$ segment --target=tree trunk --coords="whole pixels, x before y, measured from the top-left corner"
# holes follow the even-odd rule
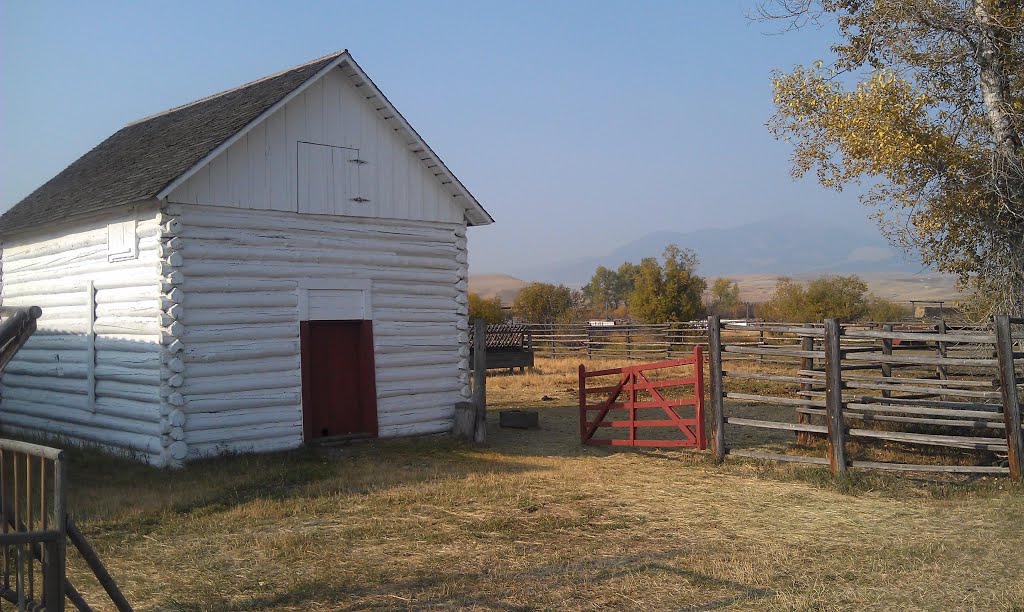
[[[1011,34],[992,13],[990,6],[999,7],[1006,3],[987,0],[973,0],[973,13],[979,32],[977,44],[977,58],[982,99],[992,128],[997,154],[996,166],[994,170],[1000,198],[1007,201],[1007,211],[1018,217],[1024,217],[1024,166],[1021,154],[1021,136],[1014,121],[1006,60]]]

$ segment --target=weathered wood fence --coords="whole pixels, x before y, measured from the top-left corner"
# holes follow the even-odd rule
[[[65,598],[80,612],[92,609],[66,575],[66,542],[70,541],[92,571],[118,612],[131,612],[132,608],[85,537],[67,513],[65,494],[66,483],[63,450],[9,439],[0,439],[0,511],[3,576],[0,586],[0,601],[9,601],[20,610],[51,612],[65,610]]]
[[[3,583],[0,587],[0,597],[16,605],[19,610],[63,610],[65,595],[65,515],[63,454],[59,450],[11,440],[0,440],[0,518],[3,530],[0,536],[3,558]]]
[[[944,323],[843,325],[829,319],[822,325],[797,325],[774,323],[727,323],[713,316],[708,321],[713,448],[719,462],[728,454],[765,459],[827,465],[837,474],[851,468],[976,473],[1008,473],[1015,479],[1024,478],[1024,444],[1021,433],[1020,385],[1024,380],[1023,332],[1014,331],[1024,320],[998,316],[988,328],[949,329]],[[873,461],[849,455],[848,440],[861,442],[873,440],[923,446],[970,449],[989,457],[1006,455],[1006,465],[914,464]],[[768,453],[729,446],[726,425],[734,427],[786,430],[806,438],[825,438],[825,457],[792,453]],[[764,372],[729,367],[738,357],[762,356],[774,366]],[[731,415],[725,400],[752,406],[766,415],[765,419]],[[757,393],[733,392],[729,380],[760,380],[768,390]],[[752,333],[766,334],[769,341],[755,346],[734,341]]]
[[[525,324],[532,337],[533,352],[539,357],[572,357],[595,358],[610,357],[643,360],[662,358],[668,359],[690,355],[695,346],[707,347],[707,327],[705,321],[653,324],[633,324],[609,326],[594,326],[586,324]]]

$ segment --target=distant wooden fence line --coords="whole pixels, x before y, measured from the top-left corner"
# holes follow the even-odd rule
[[[719,462],[728,454],[762,459],[827,465],[837,474],[853,468],[971,473],[1008,473],[1016,480],[1024,479],[1024,457],[1019,386],[1024,382],[1024,333],[1013,333],[1013,325],[1024,325],[1024,319],[997,317],[991,327],[951,329],[941,321],[934,325],[897,324],[841,325],[831,318],[822,325],[723,322],[717,317],[709,317],[710,404],[712,412],[713,449]],[[1006,465],[905,464],[864,460],[848,455],[847,439],[888,441],[914,445],[967,449],[1007,455]],[[764,453],[729,446],[725,425],[738,427],[786,430],[805,437],[825,436],[826,456]],[[787,366],[778,368],[782,373],[753,372],[729,368],[731,360],[759,356]],[[791,391],[743,393],[730,390],[729,380],[751,379],[790,387]],[[725,399],[754,404],[768,416],[755,419],[728,415]],[[756,345],[737,343],[733,339],[754,333],[768,334],[769,342]],[[779,420],[778,410],[794,409],[796,419]]]
[[[690,355],[695,346],[707,346],[707,332],[706,321],[650,324],[635,324],[608,326],[596,326],[585,324],[526,324],[532,338],[532,344],[535,355],[542,357],[621,358],[645,360],[660,358],[684,357]]]
[[[547,324],[529,323],[512,325],[488,326],[488,346],[505,336],[505,328],[513,328],[520,333],[525,333],[531,350],[537,357],[620,358],[637,360],[668,359],[688,356],[695,346],[709,347],[707,320],[700,321],[595,326],[584,323],[574,324]],[[724,320],[729,324],[725,334],[731,345],[771,348],[774,343],[799,343],[798,339],[780,337],[758,326],[762,320]],[[954,324],[938,320],[892,323],[899,328],[906,326],[922,331],[930,330],[936,333],[981,331],[992,328],[981,325]],[[768,362],[778,361],[768,352],[756,352],[741,356],[737,354],[733,358],[752,359]],[[881,329],[885,323],[868,323],[864,326]],[[770,325],[790,325],[774,323]]]

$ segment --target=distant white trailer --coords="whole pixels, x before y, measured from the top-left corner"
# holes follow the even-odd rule
[[[326,436],[395,436],[449,431],[455,403],[469,396],[467,329],[467,226],[491,224],[491,217],[371,81],[345,50],[125,126],[0,217],[2,260],[0,299],[5,306],[37,305],[43,308],[37,331],[3,373],[0,424],[5,430],[56,435],[125,450],[159,466],[220,452],[285,449]]]

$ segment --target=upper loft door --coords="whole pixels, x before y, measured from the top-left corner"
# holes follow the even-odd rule
[[[344,215],[357,215],[366,209],[369,201],[360,191],[360,180],[361,168],[366,163],[361,157],[358,149],[299,141],[297,145],[297,211],[301,213]]]

